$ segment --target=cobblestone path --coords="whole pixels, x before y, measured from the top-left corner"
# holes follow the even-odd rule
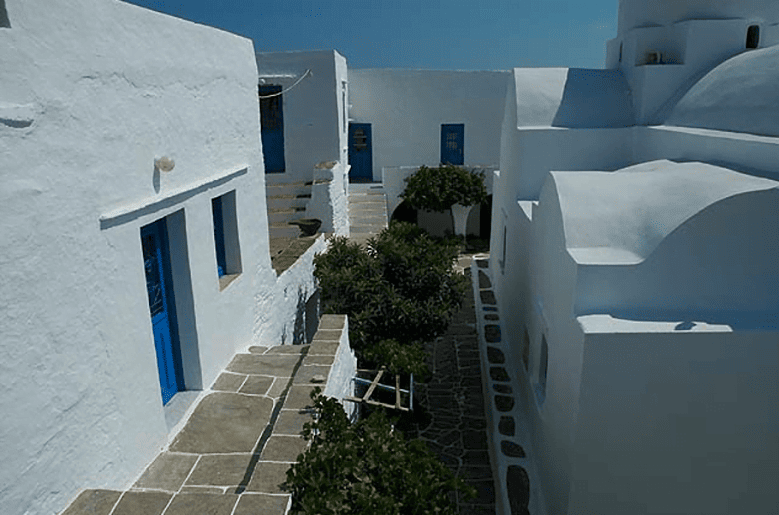
[[[469,501],[457,500],[460,513],[464,515],[495,514],[495,492],[489,454],[477,335],[472,290],[469,285],[462,308],[455,317],[445,335],[426,345],[430,356],[428,364],[433,377],[427,384],[415,384],[415,395],[428,414],[425,420],[417,423],[417,436],[425,440],[436,455],[458,476],[477,489],[477,497]],[[470,277],[470,270],[466,269],[466,274]]]

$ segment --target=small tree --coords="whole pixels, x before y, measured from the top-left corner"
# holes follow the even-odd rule
[[[452,269],[457,255],[456,246],[436,242],[415,225],[399,222],[391,222],[390,227],[368,241],[368,249],[340,237],[332,238],[328,251],[315,257],[315,274],[321,286],[323,311],[327,313],[340,313],[349,315],[350,343],[362,365],[370,363],[387,366],[391,372],[423,374],[424,366],[423,342],[430,341],[444,333],[452,317],[460,307],[467,283],[463,276]]]
[[[401,432],[393,429],[393,423],[381,409],[354,424],[350,424],[342,407],[336,400],[322,396],[317,388],[312,394],[315,407],[315,422],[305,423],[303,435],[312,443],[310,447],[287,472],[287,485],[292,494],[292,513],[303,515],[345,515],[357,513],[422,515],[426,514],[455,515],[458,511],[451,498],[459,491],[465,499],[472,499],[477,492],[454,475],[445,465],[436,459],[422,440],[407,440]]]
[[[467,218],[471,208],[475,205],[483,203],[487,197],[487,193],[482,172],[470,171],[458,166],[450,165],[442,165],[436,168],[430,168],[423,165],[412,175],[405,179],[406,187],[400,197],[407,201],[412,208],[440,212],[451,211],[454,224],[455,234],[462,235],[465,239]]]

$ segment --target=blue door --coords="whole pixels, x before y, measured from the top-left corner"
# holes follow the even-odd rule
[[[441,124],[441,158],[440,162],[443,164],[460,165],[464,165],[464,124]]]
[[[282,95],[278,94],[282,91],[281,86],[272,86],[259,86],[261,123],[261,137],[265,169],[265,173],[285,173],[284,142],[283,111]]]
[[[141,228],[141,237],[148,298],[162,395],[163,404],[167,403],[176,393],[184,389],[181,358],[179,346],[171,277],[167,232],[165,218]]]
[[[373,182],[372,151],[371,124],[363,123],[349,123],[349,162],[351,166],[350,175],[350,180],[354,182]]]

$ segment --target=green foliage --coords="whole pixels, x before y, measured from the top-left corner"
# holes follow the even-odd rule
[[[322,305],[324,313],[340,313],[349,315],[350,342],[359,359],[392,367],[396,372],[421,372],[418,366],[413,365],[413,356],[423,356],[420,344],[443,334],[453,316],[460,307],[466,286],[466,279],[452,269],[458,250],[456,245],[435,242],[422,230],[413,225],[394,221],[390,227],[369,241],[367,250],[343,238],[333,238],[328,252],[315,257],[316,274],[322,290]]]
[[[446,212],[453,204],[470,205],[477,205],[483,203],[487,197],[487,193],[482,173],[473,170],[469,171],[461,167],[452,165],[442,165],[436,168],[430,168],[423,165],[412,175],[405,179],[406,187],[400,197],[407,201],[413,208],[439,212]]]
[[[287,485],[292,494],[292,513],[314,515],[378,514],[387,515],[414,515],[431,514],[454,515],[458,512],[448,496],[452,492],[460,491],[467,497],[474,498],[475,492],[434,457],[421,440],[406,440],[402,433],[393,429],[392,422],[381,409],[354,424],[350,424],[340,404],[334,399],[321,396],[318,387],[312,394],[316,411],[315,422],[305,424],[303,435],[311,444],[310,448],[287,473]]]

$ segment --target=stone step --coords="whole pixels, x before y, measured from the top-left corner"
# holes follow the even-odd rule
[[[266,198],[268,209],[280,209],[296,207],[301,207],[305,208],[310,200],[310,197],[306,197],[293,195],[279,195]]]
[[[289,225],[285,223],[283,224],[279,224],[269,225],[269,237],[273,239],[278,238],[299,238],[301,231],[297,226]]]
[[[290,209],[268,209],[268,218],[269,224],[277,224],[284,223],[301,218],[305,217],[305,208],[294,208]]]

